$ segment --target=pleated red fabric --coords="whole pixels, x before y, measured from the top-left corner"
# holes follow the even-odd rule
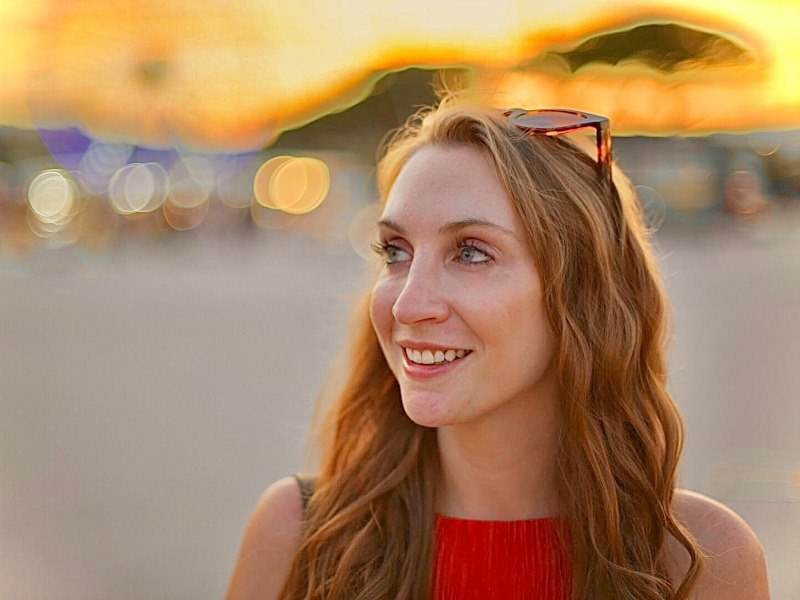
[[[484,521],[461,519],[438,515],[436,521],[436,546],[433,591],[433,600],[569,600],[573,573],[565,549],[558,539],[555,527],[559,517],[513,521]]]

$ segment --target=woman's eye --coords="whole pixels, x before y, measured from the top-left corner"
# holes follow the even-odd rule
[[[459,244],[459,259],[462,263],[471,264],[479,264],[491,260],[491,257],[486,253],[474,246],[469,244]]]
[[[470,241],[458,243],[455,248],[457,256],[456,260],[461,263],[467,265],[481,265],[490,262],[492,259],[491,255],[475,246]],[[389,265],[403,262],[411,260],[411,253],[394,244],[385,242],[372,243],[372,248],[380,257],[385,264]]]
[[[376,243],[372,245],[373,250],[383,259],[386,264],[391,264],[404,261],[410,258],[408,253],[397,246],[387,243]]]

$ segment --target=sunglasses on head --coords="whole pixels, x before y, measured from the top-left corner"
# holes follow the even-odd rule
[[[596,132],[597,150],[597,165],[599,176],[612,185],[611,159],[612,155],[609,125],[609,118],[584,112],[567,109],[546,109],[528,110],[516,108],[503,113],[511,124],[532,135],[559,135],[590,127],[594,128]]]

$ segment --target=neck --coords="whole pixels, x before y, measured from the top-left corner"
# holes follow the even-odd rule
[[[442,515],[469,519],[492,520],[511,520],[543,518],[560,514],[556,470],[556,459],[559,424],[555,394],[547,398],[527,399],[504,405],[501,410],[485,415],[477,422],[444,426],[437,429],[437,440],[440,460],[441,480],[437,501],[437,509]]]

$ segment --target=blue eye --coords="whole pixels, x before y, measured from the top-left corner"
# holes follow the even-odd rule
[[[487,253],[476,247],[470,240],[468,240],[457,243],[458,256],[458,260],[464,264],[473,265],[478,265],[489,262],[492,257]]]
[[[472,240],[463,240],[456,243],[454,247],[457,255],[456,259],[459,263],[469,266],[486,265],[492,261],[492,256],[487,252],[477,247]],[[372,248],[385,264],[389,265],[411,260],[410,253],[394,244],[383,242],[376,242],[371,245]]]
[[[372,249],[380,256],[387,265],[403,261],[409,259],[408,253],[400,248],[392,244],[380,242],[376,242],[371,245]]]

